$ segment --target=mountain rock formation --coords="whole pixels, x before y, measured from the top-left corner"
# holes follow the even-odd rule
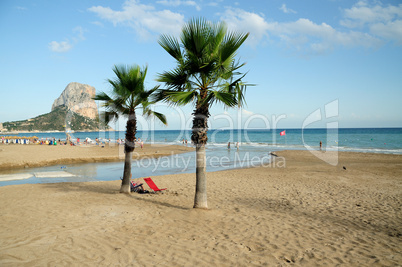
[[[111,128],[103,123],[99,122],[99,118],[93,119],[89,118],[68,110],[66,106],[62,105],[57,107],[49,113],[43,114],[31,119],[19,121],[7,122],[3,123],[4,128],[11,132],[19,131],[28,132],[58,131],[66,131],[66,125],[68,124],[70,130],[77,131],[96,131],[101,129],[104,130],[108,130]]]
[[[52,106],[52,111],[54,111],[57,107],[61,106],[65,106],[69,110],[91,119],[98,119],[98,110],[97,106],[95,102],[92,98],[95,96],[96,92],[95,88],[89,85],[72,82],[67,85],[67,86],[58,98],[54,102]]]

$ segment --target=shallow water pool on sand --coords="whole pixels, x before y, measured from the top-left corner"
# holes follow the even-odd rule
[[[59,165],[37,168],[14,170],[0,173],[0,186],[22,184],[46,183],[69,182],[108,181],[117,180],[122,177],[123,173],[124,162],[100,162],[94,163]],[[238,150],[234,148],[229,150],[221,145],[207,148],[206,158],[207,162],[207,171],[211,172],[238,168],[253,167],[270,164],[271,160],[270,152],[265,148],[256,149],[245,146]],[[152,158],[144,158],[132,161],[132,179],[137,178],[162,175],[184,173],[195,173],[195,152]]]

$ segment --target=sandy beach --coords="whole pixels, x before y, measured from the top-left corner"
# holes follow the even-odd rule
[[[197,210],[192,208],[195,184],[195,174],[180,174],[151,177],[158,186],[169,188],[164,194],[119,194],[120,181],[81,183],[32,184],[0,187],[0,266],[70,266],[74,265],[87,266],[398,266],[402,265],[402,155],[339,153],[339,165],[330,166],[306,151],[283,151],[276,154],[285,159],[286,166],[282,168],[271,166],[208,173],[208,198],[209,210]]]
[[[43,145],[20,145],[13,144],[9,145],[0,145],[0,170],[46,166],[59,164],[82,163],[97,162],[120,161],[124,161],[124,147],[123,145],[107,144],[103,146],[90,145],[68,146],[63,146],[59,145],[55,146]],[[182,153],[194,150],[193,148],[184,146],[176,145],[144,144],[143,150],[138,146],[133,153],[133,159],[137,159],[141,157],[159,157],[169,155],[172,153]]]

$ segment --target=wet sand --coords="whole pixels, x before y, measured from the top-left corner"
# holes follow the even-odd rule
[[[21,168],[38,167],[61,164],[98,162],[117,161],[123,161],[125,156],[123,145],[105,145],[105,147],[93,145],[67,146],[57,145],[58,146],[40,145],[24,145],[12,144],[8,145],[0,144],[0,170]],[[136,147],[133,153],[133,159],[137,159],[143,157],[158,157],[170,155],[173,153],[182,153],[194,150],[194,148],[177,145],[165,145],[145,144],[143,149]]]
[[[306,151],[283,151],[276,154],[287,164],[278,167],[275,163],[270,166],[208,173],[208,210],[192,209],[196,174],[180,174],[152,177],[157,186],[169,189],[163,194],[119,194],[120,181],[81,183],[32,184],[0,187],[0,266],[80,265],[85,266],[400,266],[402,262],[402,155],[394,155],[350,153],[339,153],[339,165],[331,166]]]

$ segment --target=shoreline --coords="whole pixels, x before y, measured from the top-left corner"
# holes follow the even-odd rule
[[[59,145],[55,146],[32,144],[25,145],[13,144],[0,144],[0,173],[15,170],[41,167],[45,167],[62,164],[96,163],[99,162],[119,162],[124,161],[124,145],[120,145],[112,143],[112,145],[107,144],[103,145],[86,145],[82,144],[78,146],[73,146]],[[144,144],[143,151],[138,144],[133,153],[133,160],[144,158],[155,158],[194,151],[196,150],[191,146],[164,144],[156,143],[158,144]],[[349,151],[312,151],[315,153],[323,153],[324,158],[329,156],[333,153],[344,154],[342,153],[354,154],[358,157],[364,155],[381,155],[400,156],[402,159],[402,154],[388,153],[359,152]],[[276,150],[273,152],[294,151],[303,151],[310,154],[309,150],[285,150]]]
[[[402,239],[402,156],[395,155],[340,152],[338,166],[330,166],[307,151],[277,151],[277,155],[286,159],[286,167],[260,167],[213,172],[208,173],[208,210],[193,209],[195,182],[195,174],[174,174],[151,177],[160,188],[169,188],[162,194],[119,194],[120,181],[13,185],[0,187],[0,228],[0,266],[11,266],[74,265],[78,262],[83,265],[108,266],[112,265],[159,266],[163,263],[172,266],[268,266],[276,265],[335,266],[398,266],[402,261],[401,247]]]
[[[124,161],[124,145],[105,145],[104,147],[95,145],[65,146],[55,146],[31,144],[25,145],[12,144],[10,145],[0,145],[0,173],[9,170],[49,166],[61,164],[83,163],[108,162]],[[133,153],[133,160],[145,157],[153,157],[151,158],[166,156],[174,154],[184,153],[195,150],[191,147],[187,147],[178,145],[166,145],[144,144],[144,148],[142,151],[138,145]]]
[[[4,134],[5,135],[15,134],[28,133],[30,134],[35,133],[63,133],[67,132],[65,130],[61,131],[56,130],[46,131],[41,131],[35,130],[37,131],[16,131],[8,132],[10,131],[4,132],[0,132],[0,136]],[[109,130],[83,130],[71,131],[68,133],[77,133],[94,132],[108,132],[117,131],[113,129]]]

